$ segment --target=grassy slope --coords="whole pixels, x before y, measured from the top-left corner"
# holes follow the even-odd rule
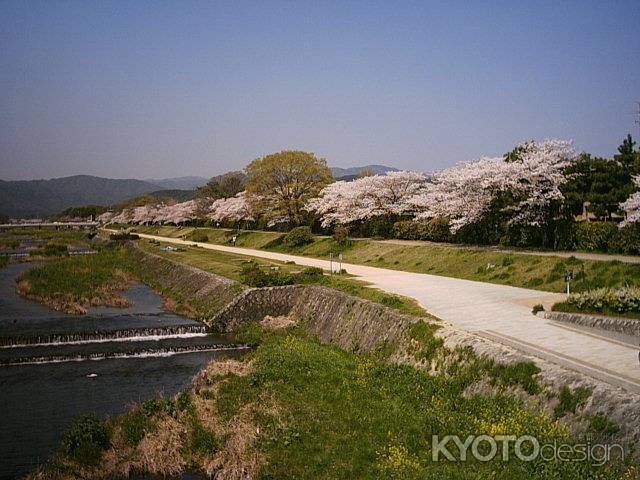
[[[298,265],[270,260],[191,247],[187,247],[176,252],[163,252],[155,245],[147,241],[142,240],[139,244],[149,251],[184,263],[241,282],[240,275],[241,267],[244,262],[253,259],[259,264],[267,268],[276,268],[289,272],[300,272],[304,267]],[[413,299],[385,293],[380,290],[367,287],[366,283],[344,276],[332,276],[324,275],[319,284],[332,288],[394,308],[404,313],[419,316],[430,316]]]
[[[421,479],[430,478],[463,479],[631,479],[631,471],[614,462],[599,468],[584,462],[522,462],[516,459],[511,448],[510,462],[469,460],[465,462],[431,461],[431,435],[534,435],[541,443],[572,442],[567,429],[548,416],[526,410],[524,403],[505,389],[492,396],[462,394],[467,386],[488,375],[498,385],[536,386],[529,363],[512,368],[486,364],[469,354],[464,363],[455,360],[449,364],[450,375],[428,373],[425,369],[385,362],[381,356],[353,354],[318,342],[297,328],[277,332],[258,332],[263,344],[242,362],[215,362],[207,367],[193,388],[168,401],[151,401],[125,415],[109,420],[105,431],[110,432],[112,449],[101,463],[102,450],[108,449],[101,436],[96,441],[84,434],[77,446],[63,450],[37,479],[46,480],[73,478],[80,471],[77,462],[96,465],[85,467],[83,478],[112,478],[115,471],[127,471],[127,465],[143,465],[160,473],[177,472],[184,468],[208,470],[208,475],[224,470],[223,478],[303,479]],[[424,346],[425,335],[415,335],[411,344],[418,355]]]
[[[243,232],[238,237],[237,246],[264,249],[326,259],[330,253],[343,253],[344,263],[354,263],[420,273],[425,273],[556,292],[565,291],[564,272],[570,269],[574,274],[573,291],[578,292],[600,287],[616,287],[628,284],[640,285],[640,265],[627,264],[617,261],[600,261],[569,258],[565,259],[551,256],[535,256],[481,251],[469,249],[412,245],[397,245],[373,241],[356,241],[346,248],[339,247],[331,238],[319,237],[312,244],[294,249],[287,249],[278,241],[283,235],[275,232]],[[178,229],[174,227],[136,227],[140,232],[179,237],[178,232],[194,235],[201,230],[206,232],[209,242],[222,244],[227,243],[232,231],[219,229]]]

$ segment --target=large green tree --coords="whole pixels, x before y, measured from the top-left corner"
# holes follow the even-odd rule
[[[294,225],[300,224],[305,217],[304,206],[308,200],[318,195],[321,189],[334,180],[325,160],[317,158],[313,153],[285,150],[253,161],[245,169],[248,176],[246,188],[250,200],[258,210],[262,211],[267,220],[283,219]]]
[[[581,215],[585,209],[599,219],[610,219],[612,214],[619,210],[619,204],[625,200],[633,189],[633,184],[630,172],[617,161],[598,157],[592,157],[588,154],[583,154],[566,172],[571,177],[563,189],[567,205],[573,215]]]
[[[211,178],[207,184],[198,188],[196,193],[198,198],[216,200],[216,199],[233,197],[238,193],[244,190],[247,178],[246,174],[240,171],[232,171]]]

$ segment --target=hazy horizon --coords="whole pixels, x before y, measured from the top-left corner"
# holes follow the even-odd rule
[[[2,180],[44,179],[78,175],[140,179],[214,175],[241,168],[257,157],[284,149],[310,150],[337,167],[377,164],[426,172],[469,159],[503,154],[521,141],[553,137],[573,139],[578,150],[611,157],[627,132],[638,136],[633,114],[637,110],[640,43],[637,27],[640,2],[545,2],[517,5],[508,1],[474,5],[451,2],[435,3],[341,2],[317,4],[278,2],[192,2],[176,3],[132,2],[36,2],[6,1],[0,4],[0,154]]]

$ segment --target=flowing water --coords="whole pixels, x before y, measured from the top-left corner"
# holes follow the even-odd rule
[[[39,304],[27,301],[15,294],[15,278],[34,264],[13,264],[0,270],[0,459],[0,479],[16,478],[27,473],[43,462],[59,447],[62,434],[76,419],[85,414],[95,414],[101,417],[122,413],[132,404],[162,395],[169,397],[185,387],[206,362],[222,354],[232,356],[241,354],[244,348],[228,340],[207,335],[202,325],[163,310],[162,299],[149,288],[138,285],[124,293],[134,303],[128,309],[96,308],[82,316],[63,315]]]

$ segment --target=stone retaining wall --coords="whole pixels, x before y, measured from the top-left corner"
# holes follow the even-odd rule
[[[621,333],[632,336],[640,337],[640,320],[617,317],[611,317],[573,313],[552,311],[544,313],[544,318],[557,321],[571,323],[576,325],[605,330]]]
[[[247,290],[207,322],[213,331],[232,332],[245,322],[260,321],[267,315],[273,316],[286,315],[301,321],[309,333],[319,338],[322,342],[335,344],[345,349],[368,352],[385,342],[392,342],[417,318],[403,315],[381,305],[321,286],[293,285]]]
[[[171,298],[187,303],[193,307],[205,318],[209,318],[221,310],[235,299],[245,290],[244,286],[234,281],[169,259],[165,257],[148,252],[135,245],[132,248],[134,254],[136,273],[140,279],[155,289],[169,294]]]

